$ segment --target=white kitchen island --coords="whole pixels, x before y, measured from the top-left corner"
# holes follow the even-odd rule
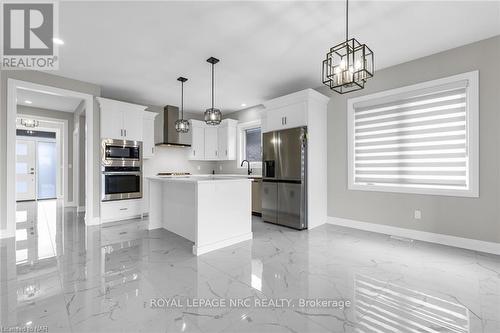
[[[244,178],[234,178],[210,176],[165,177],[161,176],[147,177],[149,184],[149,229],[163,228],[181,236],[193,242],[193,255],[199,255],[237,243],[252,239],[251,218],[251,180]]]

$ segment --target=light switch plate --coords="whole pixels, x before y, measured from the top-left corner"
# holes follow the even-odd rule
[[[414,219],[420,220],[422,217],[421,210],[415,210],[414,213]]]

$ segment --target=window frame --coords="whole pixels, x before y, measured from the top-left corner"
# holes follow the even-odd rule
[[[262,146],[262,128],[260,120],[254,120],[246,122],[242,123],[239,123],[237,127],[238,150],[238,154],[237,167],[239,168],[246,169],[248,166],[241,166],[242,161],[245,159],[246,151],[246,130],[250,129],[259,128],[261,129],[261,148]],[[250,167],[260,169],[262,168],[262,161],[257,162],[250,162]]]
[[[347,164],[348,190],[372,191],[381,192],[413,194],[465,197],[479,197],[479,72],[477,70],[447,77],[389,90],[353,98],[347,99]],[[446,84],[450,84],[459,81],[468,80],[467,92],[466,121],[467,131],[468,175],[468,188],[464,190],[454,189],[423,188],[415,187],[393,186],[386,186],[363,184],[359,184],[355,183],[354,167],[355,160],[354,159],[354,104],[371,100],[375,100],[401,94],[408,94],[416,90],[429,89]]]

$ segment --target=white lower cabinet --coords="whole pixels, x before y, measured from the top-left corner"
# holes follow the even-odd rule
[[[218,126],[206,125],[203,121],[191,120],[191,127],[190,131],[191,135],[191,149],[189,157],[190,160],[207,160],[211,161],[226,160],[236,160],[236,134],[237,120],[225,119]]]
[[[101,202],[101,221],[102,223],[129,219],[141,217],[143,210],[142,203],[142,199],[131,199],[129,200],[125,200],[109,201]]]

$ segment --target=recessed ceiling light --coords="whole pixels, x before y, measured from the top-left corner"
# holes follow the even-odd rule
[[[58,45],[64,45],[64,41],[61,39],[54,37],[53,40],[54,43]]]
[[[23,101],[27,104],[32,104],[32,101],[28,100]]]
[[[246,107],[248,105],[244,103],[243,104],[242,102],[241,107]]]

